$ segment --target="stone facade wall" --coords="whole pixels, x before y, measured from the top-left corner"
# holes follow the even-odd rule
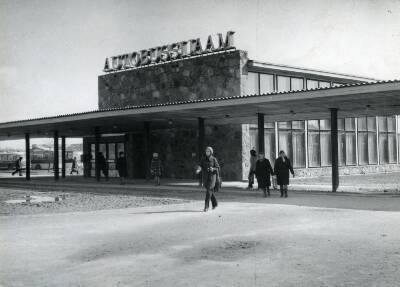
[[[158,152],[163,162],[165,171],[163,176],[168,178],[187,179],[196,179],[195,170],[198,164],[197,143],[197,129],[172,128],[161,130],[151,130],[151,135],[150,144],[152,152]],[[221,166],[221,175],[224,180],[236,180],[241,179],[242,173],[241,143],[242,139],[241,125],[206,125],[205,130],[205,142],[206,146],[212,146]]]
[[[169,63],[109,74],[99,76],[98,83],[99,108],[123,107],[126,106],[163,103],[171,102],[240,95],[241,91],[241,84],[242,70],[247,60],[246,52],[240,51],[234,51],[217,54],[213,54],[191,58]]]

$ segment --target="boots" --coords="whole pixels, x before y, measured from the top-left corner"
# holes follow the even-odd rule
[[[284,195],[283,187],[281,185],[280,190],[280,197],[282,198]]]
[[[287,186],[284,190],[284,195],[286,199],[288,197],[287,190],[288,192],[287,188]]]

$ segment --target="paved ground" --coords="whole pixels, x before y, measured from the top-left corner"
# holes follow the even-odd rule
[[[356,192],[361,193],[370,192],[391,192],[400,193],[400,172],[394,172],[392,173],[369,174],[363,175],[349,175],[340,177],[340,184],[338,192]],[[292,190],[305,191],[331,191],[331,176],[320,176],[322,177],[297,178],[290,178],[290,187]],[[197,180],[186,180],[164,179],[162,181],[164,186],[172,186],[176,187],[181,186],[190,187],[194,187],[198,185]],[[12,182],[25,182],[24,178],[16,175],[14,177],[10,175],[10,172],[2,170],[0,173],[0,186]],[[34,170],[32,173],[32,181],[42,181],[53,182],[53,174],[46,171],[40,171]],[[75,183],[94,183],[94,178],[88,179],[81,176],[67,174],[67,178],[60,180],[60,182]],[[223,188],[243,189],[247,187],[247,182],[243,181],[223,181]],[[143,180],[128,180],[126,183],[136,185],[150,185]],[[109,184],[118,182],[118,178],[111,178]]]
[[[400,197],[385,195],[336,195],[320,193],[291,193],[287,200],[275,196],[265,199],[255,192],[246,196],[235,193],[220,193],[220,205],[216,210],[206,213],[201,212],[203,204],[201,200],[176,204],[81,212],[45,213],[26,215],[0,216],[0,285],[5,286],[397,286],[400,281]],[[190,193],[167,191],[164,197],[188,197]],[[201,199],[202,194],[195,194],[194,199]],[[149,195],[159,195],[161,191],[155,191]],[[131,197],[140,194],[139,189]]]

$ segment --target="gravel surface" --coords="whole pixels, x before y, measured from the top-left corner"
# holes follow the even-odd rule
[[[81,193],[73,192],[66,192],[54,191],[45,192],[10,189],[0,188],[0,215],[14,215],[29,214],[52,213],[58,213],[78,211],[90,211],[108,209],[115,209],[139,207],[185,203],[190,201],[174,198],[144,197],[128,195],[110,194],[101,194],[90,192]],[[54,198],[58,196],[61,199],[57,202],[35,202],[33,199],[31,203],[6,203],[7,200],[24,199],[26,195],[42,197],[49,197]],[[62,200],[61,195],[65,195],[65,200]]]

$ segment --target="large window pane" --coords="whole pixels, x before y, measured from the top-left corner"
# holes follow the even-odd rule
[[[368,117],[367,120],[367,125],[368,131],[376,131],[376,118],[374,117]]]
[[[377,153],[377,143],[376,132],[369,132],[368,135],[368,156],[369,164],[377,164],[378,162]]]
[[[249,72],[246,79],[246,88],[245,92],[247,96],[248,95],[259,94],[259,88],[258,73],[255,73]]]
[[[338,119],[338,130],[344,130],[344,119]]]
[[[269,93],[274,92],[274,86],[273,81],[274,83],[274,77],[273,75],[265,74],[260,74],[260,94]]]
[[[346,140],[345,133],[343,132],[339,132],[338,135],[338,152],[339,166],[341,166],[345,165],[345,159],[346,151],[345,144]]]
[[[364,132],[360,132],[359,134],[358,132],[358,154],[359,164],[362,165],[367,165],[368,163],[368,133]]]
[[[273,130],[265,130],[265,157],[270,160],[271,164],[273,165],[275,161],[275,131]]]
[[[292,128],[295,129],[300,129],[304,130],[305,126],[305,122],[303,121],[292,121]]]
[[[322,88],[329,88],[330,86],[330,82],[326,82],[320,81],[319,83],[319,87]]]
[[[290,91],[290,78],[288,77],[283,76],[279,76],[277,77],[278,85],[278,91],[281,92],[286,91]]]
[[[301,78],[291,78],[291,90],[303,90],[303,79]]]
[[[360,117],[362,118],[357,118],[358,130],[359,131],[367,131],[367,118],[365,117]]]
[[[278,128],[281,129],[291,129],[291,122],[289,121],[287,122],[278,122]]]
[[[250,148],[253,149],[258,150],[258,133],[257,129],[250,129]],[[249,152],[248,150],[247,152]]]
[[[321,166],[327,166],[331,165],[331,133],[326,131],[321,131],[320,135],[320,139],[321,159]]]
[[[386,164],[389,162],[388,143],[388,134],[386,133],[379,133],[379,149],[380,155],[379,153],[380,159],[380,163],[382,164]]]
[[[386,132],[388,131],[387,118],[385,117],[378,117],[379,128],[379,132]]]
[[[348,131],[355,131],[355,118],[345,118],[345,130]]]
[[[108,144],[108,148],[109,154],[108,159],[113,160],[116,158],[115,155],[116,157],[115,152],[115,143],[110,143]]]
[[[308,80],[306,81],[307,85],[307,89],[314,89],[318,88],[318,81],[312,80]]]
[[[388,132],[395,132],[396,128],[395,119],[395,117],[388,117],[387,120],[388,128]]]
[[[346,165],[355,165],[356,163],[356,137],[355,133],[351,132],[347,132],[346,135]]]
[[[305,132],[303,131],[293,131],[292,136],[293,160],[292,158],[293,163],[293,167],[297,168],[301,167],[305,167]]]
[[[320,120],[320,129],[323,130],[330,130],[331,128],[331,124],[330,120],[324,119],[326,120]]]
[[[283,150],[287,155],[291,160],[292,158],[292,152],[291,154],[292,148],[292,138],[291,131],[279,130],[279,150]]]
[[[319,167],[320,165],[320,153],[319,136],[319,132],[308,131],[308,148],[309,166],[312,167]]]
[[[396,163],[397,159],[396,150],[396,134],[394,133],[389,133],[388,136],[388,162],[391,163]]]
[[[317,120],[309,120],[308,123],[308,129],[311,130],[319,130],[319,121]]]

